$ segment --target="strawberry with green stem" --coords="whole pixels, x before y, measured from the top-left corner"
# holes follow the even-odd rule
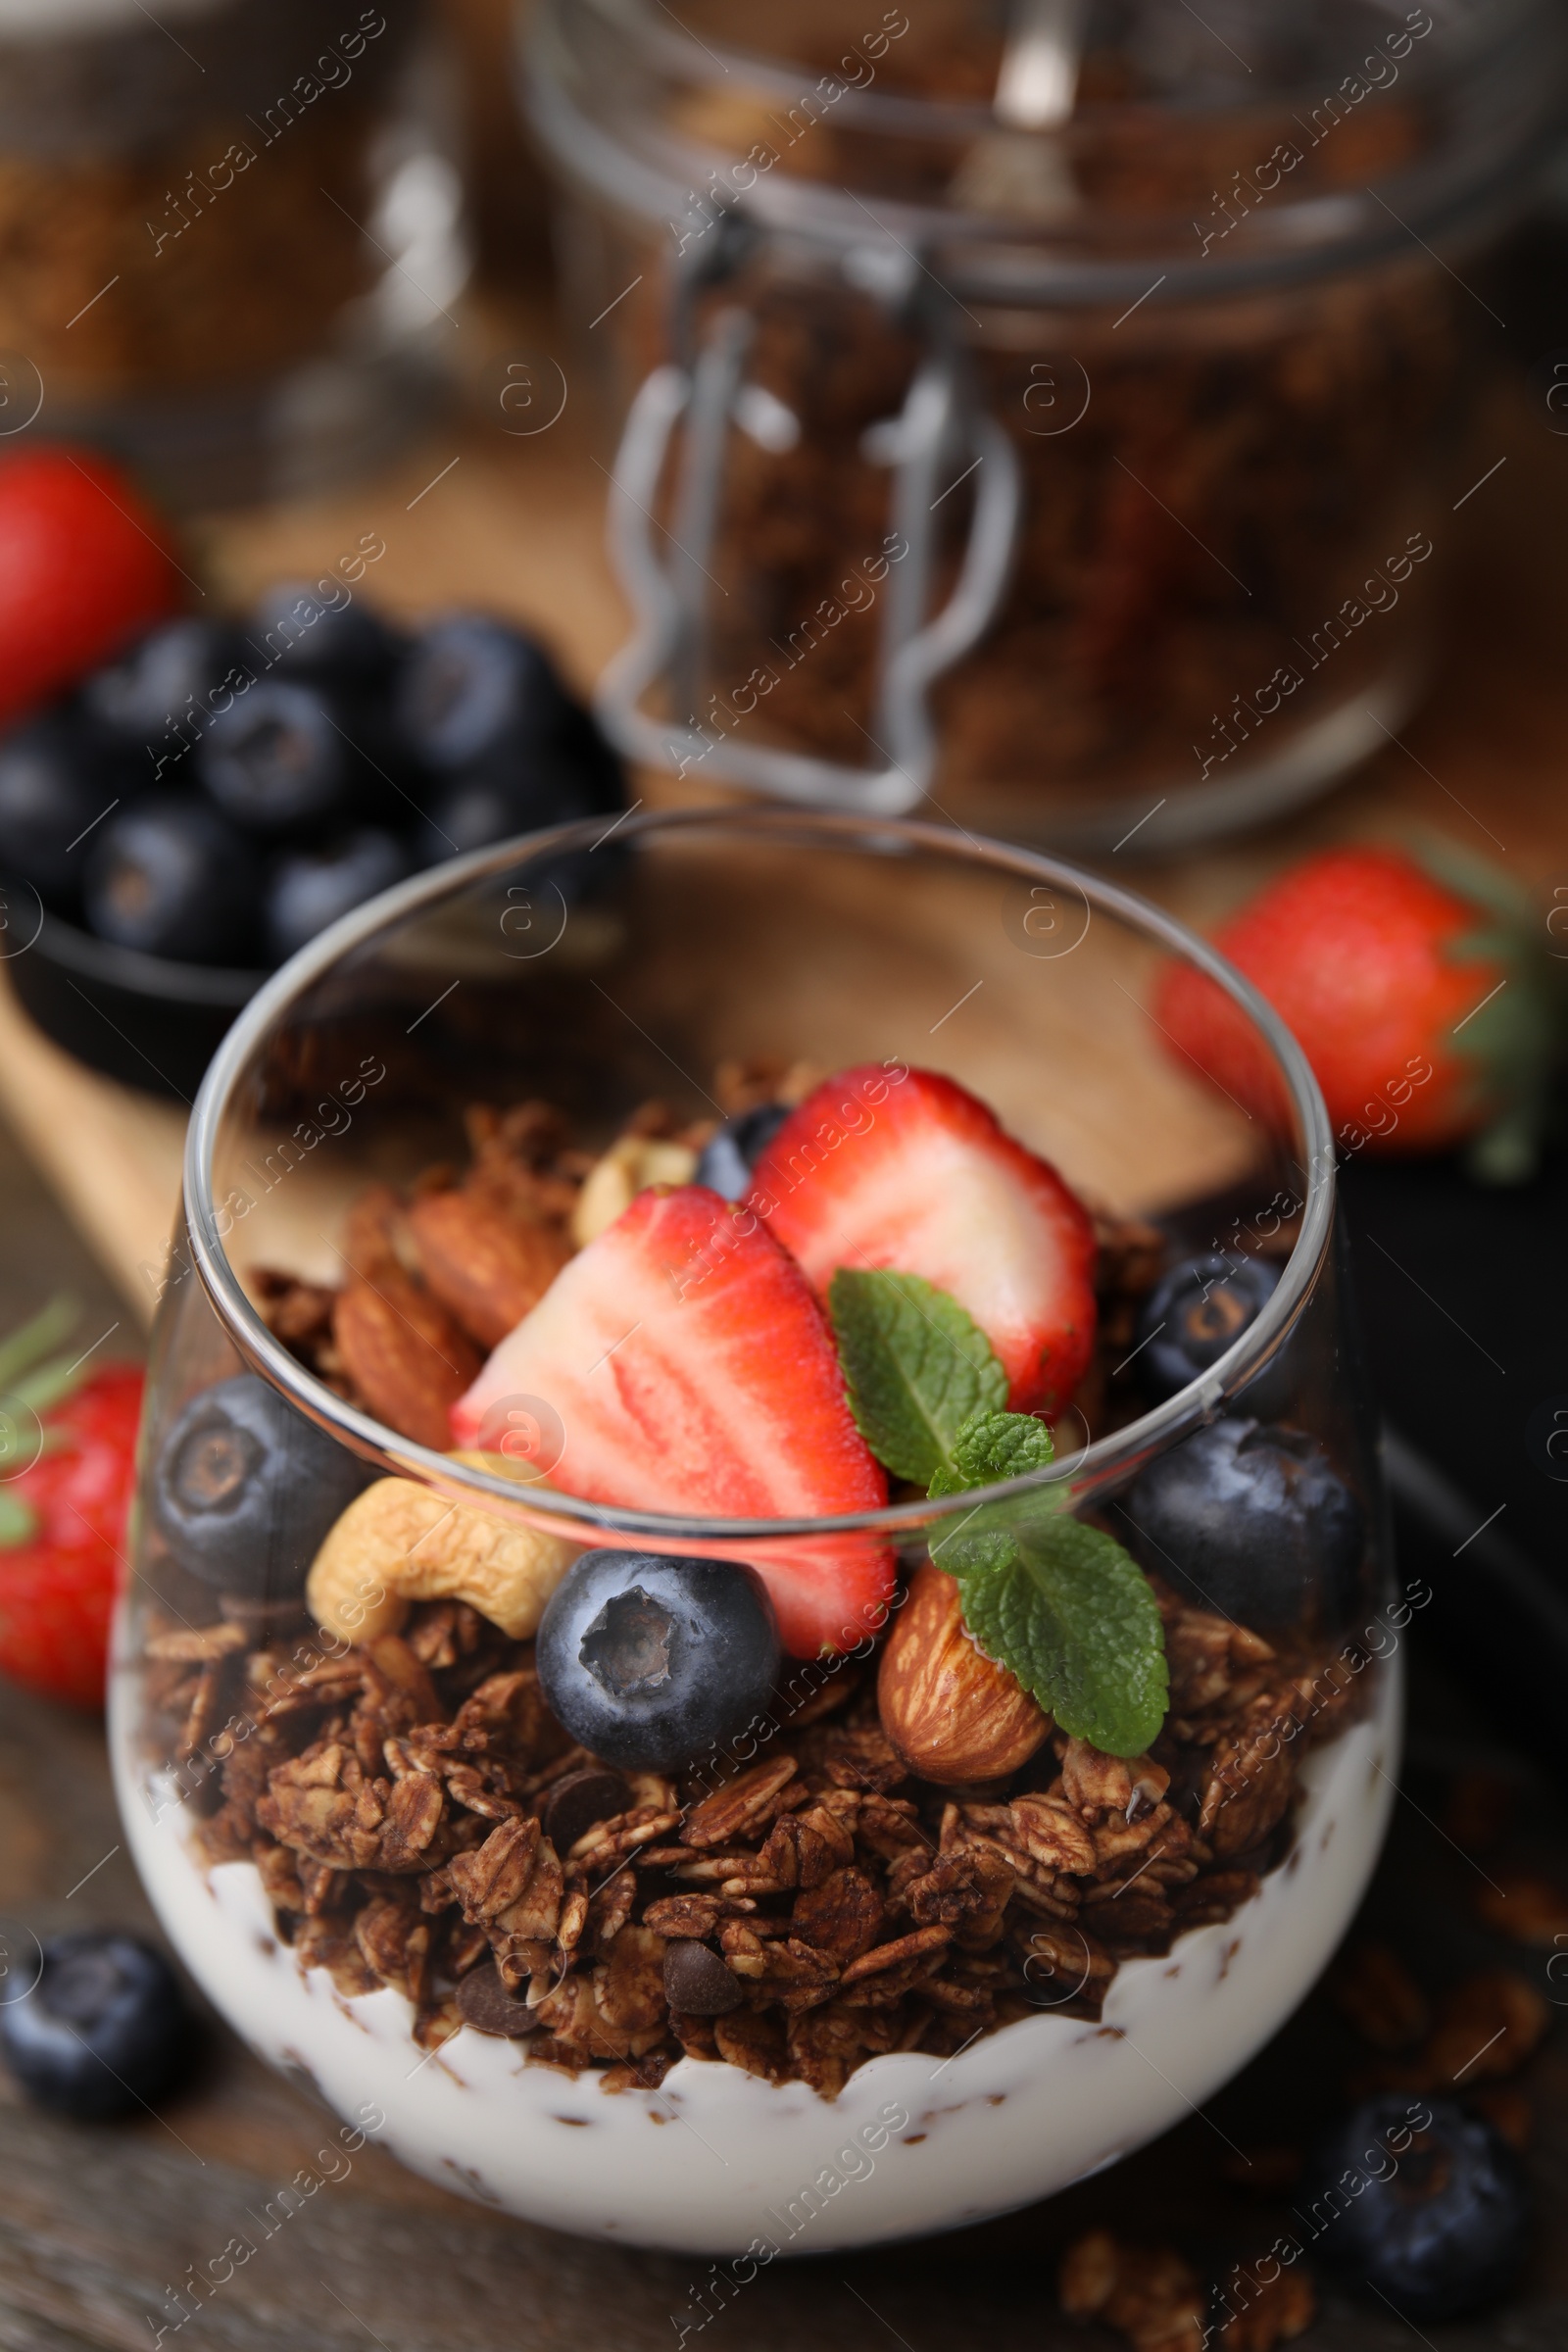
[[[1337,1142],[1349,1151],[1415,1152],[1467,1146],[1471,1171],[1489,1181],[1517,1181],[1531,1174],[1557,1039],[1546,963],[1529,904],[1500,871],[1439,839],[1423,836],[1416,847],[1349,846],[1309,858],[1271,884],[1219,930],[1214,943],[1272,1004],[1296,1035],[1321,1087]],[[1271,1055],[1248,1017],[1214,982],[1186,964],[1164,973],[1152,1010],[1167,1043],[1253,1115],[1285,1127],[1289,1113]]]
[[[78,1317],[74,1302],[59,1298],[0,1346],[0,1673],[36,1691],[91,1709],[103,1703],[110,1621],[124,1545],[144,1380],[140,1366],[112,1362],[90,1370],[87,1357],[66,1345]]]

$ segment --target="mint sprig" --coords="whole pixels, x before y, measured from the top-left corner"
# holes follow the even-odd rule
[[[895,1475],[927,1487],[949,1462],[958,1431],[978,1411],[1005,1404],[1006,1376],[985,1335],[956,1299],[915,1274],[840,1268],[831,1279],[828,1301],[854,1417],[873,1454]]]
[[[1017,1537],[1009,1558],[956,1572],[965,1623],[985,1653],[1006,1667],[1066,1732],[1112,1755],[1141,1754],[1160,1732],[1169,1699],[1161,1622],[1152,1592],[1135,1562],[1113,1539],[1100,1530],[1064,1515]]]
[[[1113,1755],[1139,1755],[1159,1733],[1169,1698],[1162,1627],[1152,1591],[1134,1560],[1111,1537],[1067,1515],[1060,1494],[1049,1491],[979,1506],[932,1540],[930,1556],[958,1582],[963,1619],[983,1652],[1014,1675],[1063,1730]],[[1008,1482],[1048,1466],[1054,1457],[1051,1430],[1034,1416],[1005,1411],[1006,1375],[984,1334],[955,1298],[915,1275],[841,1269],[833,1278],[828,1299],[854,1416],[874,1454],[896,1475],[924,1484],[933,1499]]]
[[[1168,1688],[1161,1620],[1152,1590],[1135,1561],[1110,1536],[1066,1514],[1054,1494],[981,1506],[931,1543],[932,1560],[957,1580],[964,1622],[984,1652],[1010,1672],[1065,1731],[1113,1755],[1139,1755],[1156,1738],[1167,1709]],[[983,1412],[963,1427],[929,1493],[946,1495],[1022,1476],[1052,1460],[1051,1433],[1029,1415]]]

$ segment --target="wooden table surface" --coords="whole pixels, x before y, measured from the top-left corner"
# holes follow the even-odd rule
[[[1478,429],[1473,475],[1508,461],[1447,524],[1457,591],[1438,690],[1398,743],[1306,817],[1199,861],[1129,866],[1128,879],[1203,922],[1303,845],[1419,821],[1500,858],[1547,910],[1568,870],[1561,782],[1568,737],[1567,595],[1559,551],[1568,541],[1568,449],[1518,395],[1499,394]],[[903,2344],[905,2352],[1108,2345],[1056,2318],[1052,2282],[1058,2249],[1090,2220],[1199,2251],[1259,2252],[1281,2224],[1225,2177],[1234,2149],[1304,2140],[1366,2056],[1321,1991],[1233,2085],[1151,2151],[1044,2208],[912,2248],[776,2266],[701,2339],[753,2352]],[[170,2295],[323,2146],[328,2121],[311,2093],[269,2074],[214,2023],[198,2076],[163,2115],[119,2128],[71,2128],[21,2106],[0,2078],[0,2352],[126,2351],[175,2339]],[[177,2332],[181,2339],[236,2348],[382,2346],[382,2352],[670,2346],[707,2265],[583,2244],[487,2213],[423,2184],[368,2144],[347,2179],[320,2193]],[[198,535],[215,601],[327,563],[370,530],[387,543],[366,590],[399,615],[453,602],[488,604],[541,629],[584,687],[621,637],[623,612],[601,554],[602,457],[579,402],[536,441],[510,439],[478,406],[377,480],[303,504],[211,521]],[[82,1071],[39,1036],[0,985],[0,1108],[136,1318],[147,1321],[177,1192],[183,1111]],[[1517,1792],[1511,1857],[1568,1879],[1568,1839],[1555,1799],[1508,1753],[1477,1752],[1454,1695],[1430,1668],[1417,1676],[1417,1750],[1368,1914],[1431,1985],[1483,1962],[1511,1964],[1546,1990],[1543,1955],[1506,1946],[1477,1923],[1473,1898],[1485,1870],[1438,1826],[1456,1774],[1482,1761]],[[8,1947],[87,1920],[147,1923],[149,1914],[120,1841],[97,1728],[8,1692],[0,1711],[0,1929]],[[1430,2344],[1555,2352],[1568,2338],[1568,2249],[1547,2235],[1527,2289],[1502,2320],[1427,2329]],[[1558,2034],[1527,2077],[1538,2120],[1529,2164],[1546,2211],[1568,2198],[1568,2083]],[[47,1265],[94,1279],[46,1199],[28,1197],[33,1226],[12,1219],[0,1303],[33,1305]],[[1385,2310],[1328,2294],[1302,2351],[1370,2352],[1419,2340]],[[489,360],[472,370],[482,392],[496,354],[551,347],[549,327],[521,318],[489,325]]]

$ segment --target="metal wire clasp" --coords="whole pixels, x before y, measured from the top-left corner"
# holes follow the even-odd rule
[[[645,379],[631,404],[611,479],[608,524],[611,556],[635,615],[634,633],[606,668],[596,696],[597,714],[612,741],[629,757],[682,774],[698,762],[713,779],[796,804],[882,815],[904,815],[920,802],[935,777],[939,745],[927,703],[930,687],[979,638],[995,613],[1009,574],[1021,504],[1020,472],[1012,442],[980,403],[965,354],[951,333],[932,332],[899,414],[871,425],[861,437],[861,455],[893,471],[892,523],[906,551],[886,582],[874,681],[872,741],[885,766],[854,766],[652,715],[641,707],[650,690],[661,687],[673,710],[695,712],[705,669],[708,601],[729,435],[738,428],[764,449],[785,452],[799,440],[800,422],[782,400],[745,375],[757,319],[740,305],[728,305],[713,318],[691,365],[663,364]],[[971,521],[955,587],[941,610],[928,617],[936,530],[932,509],[968,469],[975,477]],[[666,533],[654,514],[676,427],[685,420]]]

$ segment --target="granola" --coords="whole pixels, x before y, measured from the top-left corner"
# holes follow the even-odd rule
[[[907,1775],[877,1730],[874,1666],[848,1661],[779,1720],[765,1761],[684,1782],[610,1769],[572,1745],[541,1698],[528,1641],[512,1641],[465,1602],[416,1602],[402,1633],[306,1662],[225,1621],[198,1629],[157,1621],[147,1642],[150,1694],[172,1751],[190,1742],[192,1714],[231,1725],[225,1756],[203,1791],[202,1842],[210,1862],[252,1859],[301,1965],[326,1967],[345,1994],[391,1984],[415,2006],[415,2038],[428,2048],[465,2024],[525,2041],[530,2062],[603,2072],[607,2087],[652,2086],[682,2052],[836,2094],[858,2064],[895,2047],[947,2056],[974,2036],[1043,2010],[1094,2019],[1123,1959],[1165,1952],[1186,1929],[1232,1914],[1284,1856],[1290,1830],[1269,1779],[1269,1827],[1243,1849],[1226,1814],[1256,1827],[1255,1789],[1214,1799],[1213,1755],[1242,1751],[1267,1709],[1286,1722],[1296,1675],[1253,1636],[1229,1680],[1209,1668],[1200,1713],[1169,1721],[1150,1756],[1120,1760],[1054,1732],[1010,1788],[974,1800]],[[1165,1592],[1160,1601],[1173,1655],[1216,1645],[1215,1623]],[[1493,2011],[1465,2004],[1445,2029],[1483,2036]],[[1319,1725],[1283,1746],[1291,1788]]]
[[[319,1546],[296,1612],[225,1600],[215,1625],[155,1618],[146,1644],[154,1748],[194,1772],[207,1858],[255,1862],[284,1940],[348,1994],[390,1985],[413,2005],[415,2040],[430,2049],[463,2025],[518,2041],[531,2063],[601,2074],[607,2089],[654,2085],[682,2053],[833,2095],[868,2057],[897,2049],[949,2057],[979,2035],[1042,2011],[1097,2021],[1119,1966],[1237,1912],[1289,1851],[1303,1758],[1364,1702],[1373,1675],[1321,1632],[1263,1637],[1148,1574],[1169,1674],[1169,1711],[1145,1754],[1114,1755],[1068,1732],[953,1625],[969,1677],[937,1692],[938,1714],[979,1675],[1002,1679],[1030,1717],[1026,1737],[988,1746],[911,1745],[890,1701],[890,1671],[934,1580],[943,1624],[956,1607],[952,1581],[931,1562],[916,1569],[906,1610],[855,1651],[787,1670],[738,1756],[722,1743],[667,1772],[593,1754],[547,1704],[532,1639],[541,1604],[501,1606],[512,1551],[550,1541],[394,1478],[360,1493]],[[597,1225],[596,1185],[684,1181],[712,1129],[647,1102],[596,1160],[548,1103],[468,1112],[468,1169],[429,1168],[404,1195],[373,1185],[351,1208],[340,1290],[264,1272],[256,1281],[271,1327],[320,1377],[411,1438],[444,1447],[453,1394]],[[1100,1349],[1076,1395],[1096,1436],[1140,1409],[1119,1368],[1168,1243],[1141,1221],[1098,1219]],[[813,1073],[754,1062],[720,1072],[716,1100],[733,1114],[809,1088]],[[1440,2021],[1449,2037],[1478,2020],[1473,2007]],[[356,1577],[369,1597],[333,1608]]]
[[[1211,2342],[1226,2347],[1226,2352],[1268,2352],[1304,2331],[1315,2316],[1317,2298],[1306,2275],[1278,2267],[1268,2283],[1260,2283],[1252,2267],[1238,2262],[1216,2283],[1215,2310],[1226,2315],[1215,2325],[1209,2317],[1209,2301],[1195,2267],[1172,2247],[1148,2248],[1121,2241],[1106,2230],[1096,2230],[1074,2243],[1064,2257],[1058,2278],[1058,2300],[1066,2317],[1097,2321],[1122,2334],[1135,2352],[1202,2352]]]

